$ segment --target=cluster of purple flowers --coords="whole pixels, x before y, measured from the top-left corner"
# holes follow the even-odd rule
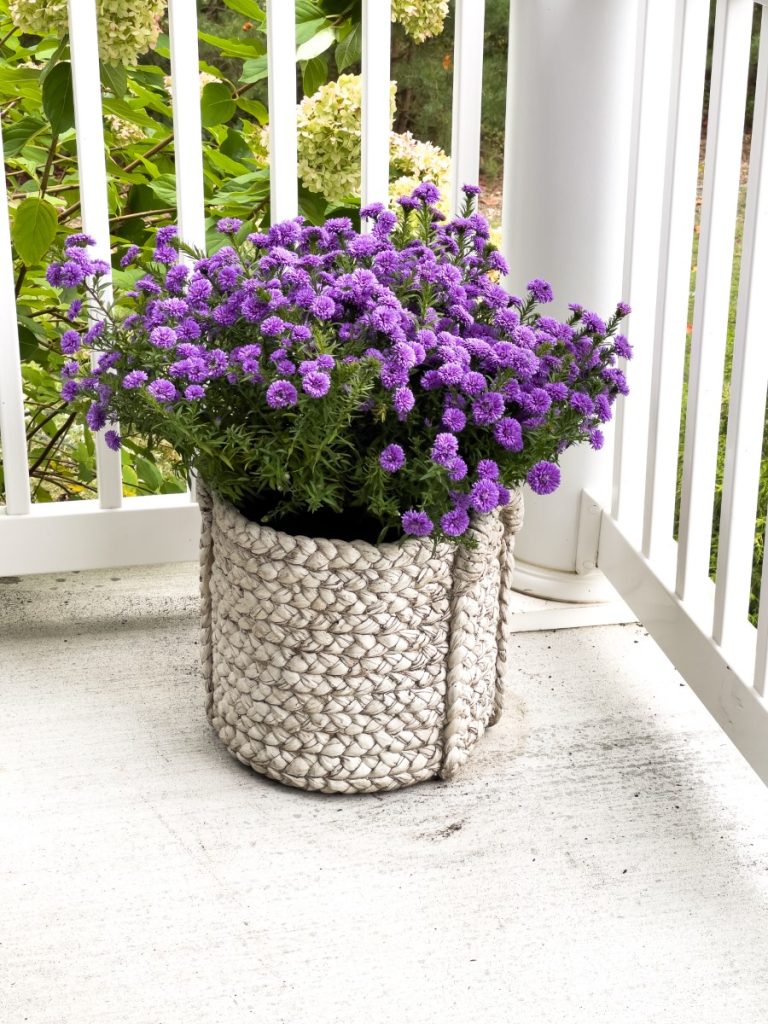
[[[96,431],[119,420],[138,427],[151,420],[153,434],[175,420],[167,435],[179,447],[183,425],[194,424],[198,445],[201,424],[213,435],[246,413],[257,437],[279,436],[324,422],[314,412],[322,401],[340,407],[361,393],[348,424],[347,446],[359,448],[354,486],[373,501],[395,496],[404,534],[463,536],[473,515],[484,515],[509,502],[509,489],[525,480],[537,494],[550,494],[559,484],[558,454],[581,440],[598,450],[604,441],[600,426],[611,418],[613,401],[628,389],[617,359],[631,357],[630,345],[615,330],[630,308],[622,302],[608,322],[575,304],[565,321],[541,314],[537,306],[553,301],[551,285],[539,278],[529,281],[525,299],[510,294],[498,281],[508,271],[504,259],[490,243],[488,223],[473,210],[476,187],[467,186],[463,215],[445,223],[435,206],[440,193],[428,182],[401,200],[398,217],[377,203],[362,209],[361,217],[371,222],[370,233],[358,233],[347,218],[334,218],[312,227],[298,217],[235,241],[243,223],[231,217],[217,223],[225,242],[215,253],[192,262],[180,256],[175,227],[159,230],[150,260],[132,245],[120,261],[135,281],[120,303],[120,317],[103,307],[98,318],[99,280],[110,267],[88,255],[91,238],[76,234],[66,240],[63,259],[49,267],[47,281],[61,289],[83,289],[92,301],[71,300],[67,315],[72,325],[60,337],[64,363],[62,397],[85,402],[88,425]],[[94,350],[102,353],[94,368],[77,354]],[[121,440],[113,428],[107,442],[118,448]],[[79,327],[74,324],[89,308],[91,320]]]

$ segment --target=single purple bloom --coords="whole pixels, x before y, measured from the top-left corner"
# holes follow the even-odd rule
[[[176,226],[172,225],[168,225],[157,230],[156,235],[156,242],[160,245],[166,245],[170,243],[172,239],[176,238],[178,234],[178,230]]]
[[[108,448],[113,451],[119,451],[121,447],[122,439],[118,432],[114,430],[107,430],[104,436],[105,442]]]
[[[96,240],[90,235],[83,233],[76,233],[68,236],[65,240],[65,247],[69,247],[73,246],[77,247],[96,246]]]
[[[440,524],[443,531],[447,536],[457,537],[463,535],[469,527],[470,523],[469,517],[466,511],[460,508],[455,508],[441,517]]]
[[[74,299],[70,305],[66,313],[66,317],[69,321],[73,321],[77,316],[79,314],[82,307],[82,300],[78,299]]]
[[[106,411],[103,406],[98,403],[93,403],[89,408],[86,415],[86,422],[88,426],[92,431],[96,432],[102,429],[106,423],[107,419]]]
[[[527,474],[527,482],[533,492],[540,495],[546,495],[555,491],[560,484],[561,476],[558,466],[551,462],[542,460],[534,464]]]
[[[471,493],[471,499],[472,507],[481,514],[485,514],[493,510],[497,506],[498,492],[498,488],[496,484],[493,480],[481,478],[472,486]]]
[[[147,372],[140,370],[132,370],[127,373],[123,379],[122,386],[124,389],[131,390],[138,388],[147,381],[148,377]]]
[[[405,454],[401,446],[397,444],[390,444],[384,448],[379,457],[379,462],[382,468],[387,472],[394,473],[400,470],[405,463]]]
[[[498,421],[494,428],[494,436],[497,442],[504,448],[509,451],[518,452],[522,450],[523,446],[523,441],[521,424],[515,419],[511,417],[505,417]]]
[[[400,387],[394,391],[392,402],[393,407],[401,419],[405,417],[413,408],[415,404],[415,396],[409,387]]]
[[[619,334],[614,338],[614,349],[617,355],[628,360],[632,358],[633,354],[633,350],[626,337]]]
[[[429,517],[424,512],[411,509],[403,513],[401,519],[402,526],[404,533],[417,537],[424,537],[429,535],[433,529],[433,524]]]
[[[553,301],[553,293],[550,284],[545,280],[536,278],[530,281],[526,286],[528,290],[532,295],[536,302],[541,303],[547,303]]]
[[[410,196],[415,199],[426,205],[434,205],[440,201],[441,194],[438,188],[430,182],[422,182],[414,189]]]
[[[468,184],[464,184],[461,188],[462,192],[466,195],[470,196],[475,196],[480,195],[481,191],[480,186],[476,185]]]
[[[442,424],[449,430],[453,432],[460,432],[466,426],[466,415],[461,409],[455,408],[446,408],[442,415]]]
[[[598,334],[604,335],[606,332],[606,323],[596,314],[589,311],[584,311],[582,318],[583,322],[588,331]]]
[[[267,388],[266,397],[267,404],[272,408],[284,408],[295,405],[298,400],[298,394],[296,388],[291,382],[283,380],[276,380]]]
[[[176,389],[173,383],[169,380],[160,378],[149,384],[147,390],[158,402],[163,403],[171,402],[176,399],[177,395]]]
[[[571,394],[569,402],[570,406],[580,413],[585,416],[591,416],[595,408],[594,403],[588,395],[580,391],[576,391]]]
[[[62,385],[60,393],[63,400],[67,402],[73,401],[77,396],[81,387],[76,380],[66,380]]]
[[[274,316],[269,316],[261,323],[261,333],[265,336],[270,337],[277,336],[283,332],[288,326],[280,317]]]
[[[154,328],[149,335],[149,342],[154,346],[161,349],[169,349],[173,347],[177,340],[177,334],[172,328],[163,326]]]
[[[432,461],[449,469],[458,454],[458,441],[454,434],[442,432],[437,435],[433,444],[431,455]]]
[[[589,442],[593,450],[597,451],[603,448],[605,439],[603,433],[600,429],[596,428],[589,431]]]
[[[477,469],[477,474],[479,478],[494,480],[498,480],[499,476],[499,469],[498,464],[493,460],[487,459],[483,459],[478,462]]]
[[[464,459],[457,455],[450,464],[448,476],[451,481],[456,482],[466,478],[468,471],[468,466]]]
[[[243,221],[238,218],[229,217],[219,219],[216,225],[216,230],[222,234],[233,235],[242,227]]]
[[[304,376],[302,382],[302,390],[312,398],[320,398],[327,394],[331,386],[331,379],[326,373],[318,371],[312,371]]]
[[[632,311],[631,307],[628,303],[624,302],[619,302],[617,305],[616,312],[619,317],[625,317],[629,315]]]
[[[501,419],[504,413],[505,404],[503,395],[497,392],[487,392],[474,400],[472,404],[472,416],[475,423],[479,425],[487,425],[495,422]]]
[[[77,353],[81,346],[81,338],[78,332],[74,330],[68,330],[61,336],[60,345],[61,352],[65,355],[73,355]]]

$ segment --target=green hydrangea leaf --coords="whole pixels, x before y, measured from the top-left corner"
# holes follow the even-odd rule
[[[229,88],[222,83],[209,83],[203,88],[201,103],[202,125],[207,127],[226,123],[235,113],[236,105]]]
[[[69,62],[62,62],[57,64],[45,79],[42,89],[42,103],[44,112],[54,133],[59,135],[74,127],[75,120],[71,74],[71,67]]]
[[[28,266],[38,263],[49,248],[55,238],[57,229],[57,214],[55,208],[46,200],[38,198],[30,198],[23,201],[17,208],[13,219],[12,240],[17,253],[24,263]]]

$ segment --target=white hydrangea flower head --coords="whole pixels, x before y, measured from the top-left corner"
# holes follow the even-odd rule
[[[139,56],[155,46],[160,29],[160,21],[166,6],[166,0],[97,0],[100,57],[104,62],[131,64]],[[64,35],[68,29],[67,0],[10,0],[9,9],[12,20],[22,31],[40,35]]]
[[[359,197],[361,188],[361,127],[362,97],[360,76],[343,75],[336,81],[325,84],[317,92],[301,101],[297,113],[298,149],[298,175],[304,186],[310,191],[321,194],[333,203],[341,203],[349,197]],[[392,133],[390,137],[390,171],[393,182],[389,191],[393,200],[410,191],[421,181],[428,180],[436,184],[447,198],[450,163],[448,156],[438,146],[415,139],[411,133]],[[269,130],[254,123],[244,127],[244,136],[256,159],[263,166],[267,166],[269,158]],[[396,82],[391,84],[391,119],[395,112]]]
[[[145,138],[145,132],[143,128],[124,119],[113,115],[106,115],[105,120],[113,134],[115,142],[119,145],[128,145],[140,141]]]
[[[401,24],[405,32],[418,44],[423,43],[426,39],[441,34],[448,13],[449,5],[448,0],[392,0],[392,21]]]
[[[199,87],[201,95],[206,85],[212,83],[221,81],[218,77],[207,72],[199,72]],[[171,98],[173,97],[173,84],[172,75],[163,75],[163,84],[166,91]]]

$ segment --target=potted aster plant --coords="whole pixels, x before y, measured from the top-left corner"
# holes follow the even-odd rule
[[[467,186],[461,216],[445,223],[436,186],[425,182],[399,201],[398,215],[377,204],[360,210],[371,230],[360,234],[345,217],[308,227],[300,217],[248,235],[238,219],[221,219],[222,247],[205,257],[180,245],[174,227],[160,228],[151,258],[132,246],[121,260],[134,284],[108,307],[100,282],[110,268],[89,256],[87,235],[72,235],[47,277],[53,285],[83,292],[70,305],[71,328],[63,334],[63,398],[81,407],[91,430],[106,429],[106,444],[119,449],[122,433],[169,442],[196,477],[201,511],[202,654],[210,722],[234,755],[260,772],[302,788],[338,793],[390,789],[437,775],[451,777],[501,710],[514,533],[521,521],[520,484],[547,495],[559,485],[558,457],[573,443],[603,444],[601,429],[626,384],[616,359],[632,355],[617,327],[630,308],[621,302],[607,321],[575,304],[564,322],[541,312],[553,295],[545,280],[530,280],[525,298],[510,295],[498,281],[508,270],[475,206],[478,188]]]

